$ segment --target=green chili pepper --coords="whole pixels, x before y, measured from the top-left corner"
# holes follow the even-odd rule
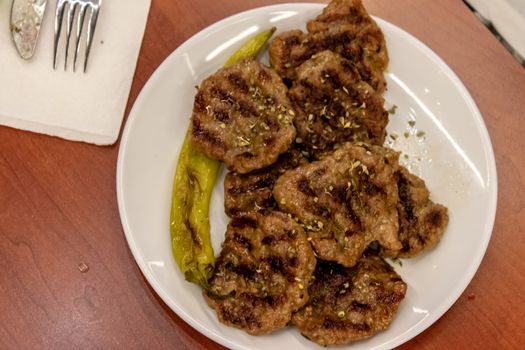
[[[233,54],[229,58],[224,65],[224,67],[228,67],[234,64],[238,61],[244,58],[251,57],[256,57],[261,50],[276,30],[276,27],[273,27],[268,30],[262,32],[253,36],[246,42]]]
[[[175,174],[172,195],[172,204],[170,216],[170,231],[172,243],[172,251],[176,262],[187,280],[206,288],[208,280],[213,272],[215,259],[210,237],[209,206],[211,196],[220,167],[220,162],[209,158],[192,147],[189,140],[191,124],[180,152]],[[229,66],[246,57],[256,57],[277,28],[273,27],[252,37],[229,58],[224,66]]]

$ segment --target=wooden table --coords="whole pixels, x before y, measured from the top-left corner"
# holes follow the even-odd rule
[[[115,174],[118,146],[100,147],[0,127],[0,349],[218,349],[222,347],[199,334],[172,312],[152,290],[137,267],[125,241],[117,209],[115,186]],[[370,12],[399,26],[422,40],[448,63],[468,88],[484,116],[495,149],[499,179],[499,196],[497,217],[491,243],[478,272],[464,293],[449,311],[430,328],[400,348],[405,349],[519,349],[525,344],[525,249],[525,120],[525,71],[460,0],[364,0]],[[128,111],[148,78],[169,53],[202,28],[236,12],[277,2],[270,0],[241,1],[177,0],[153,0],[145,35],[128,104]]]

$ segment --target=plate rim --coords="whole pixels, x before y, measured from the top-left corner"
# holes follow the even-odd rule
[[[127,118],[121,138],[117,157],[116,180],[117,203],[119,214],[125,237],[134,259],[140,270],[156,293],[170,308],[174,312],[193,328],[206,337],[222,345],[239,349],[249,349],[241,345],[233,342],[209,329],[193,318],[176,304],[171,301],[171,296],[166,293],[156,278],[150,271],[141,252],[134,239],[127,217],[124,202],[125,196],[123,188],[124,174],[124,159],[126,158],[128,141],[140,107],[145,99],[146,93],[168,67],[175,57],[194,41],[200,40],[226,22],[232,22],[261,11],[290,10],[291,6],[303,10],[308,7],[322,9],[327,4],[319,3],[298,2],[300,3],[284,3],[258,7],[239,12],[219,20],[205,27],[195,34],[188,38],[171,52],[154,71],[143,86],[132,107]],[[483,240],[476,258],[465,272],[465,280],[464,285],[459,285],[424,319],[395,338],[381,345],[396,347],[416,337],[432,325],[447,312],[458,299],[472,281],[485,255],[494,228],[498,197],[498,179],[494,151],[489,133],[481,113],[470,93],[461,80],[448,64],[435,52],[415,36],[394,24],[373,15],[374,20],[382,26],[388,27],[415,45],[442,70],[461,94],[467,105],[482,136],[483,151],[487,158],[487,174],[492,182],[489,194],[491,200],[488,207],[487,218],[481,236]]]

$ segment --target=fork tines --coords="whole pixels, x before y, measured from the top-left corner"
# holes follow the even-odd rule
[[[64,15],[67,7],[66,28],[66,35],[65,52],[64,69],[66,70],[67,66],[69,47],[71,34],[73,27],[73,22],[76,15],[76,28],[75,49],[73,67],[73,71],[75,71],[77,59],[80,49],[82,31],[86,15],[88,15],[88,26],[86,30],[86,41],[84,63],[83,71],[86,72],[87,64],[97,22],[100,7],[103,0],[57,0],[55,19],[54,49],[53,64],[55,70],[57,66],[58,48]]]

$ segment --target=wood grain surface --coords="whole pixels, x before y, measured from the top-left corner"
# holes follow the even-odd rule
[[[168,308],[149,286],[136,265],[124,238],[116,203],[115,177],[118,143],[111,147],[101,147],[0,127],[0,349],[219,349],[223,348],[195,331]],[[499,193],[497,217],[491,242],[479,270],[465,292],[446,314],[427,330],[399,348],[407,349],[522,349],[525,343],[525,233],[525,106],[525,71],[468,9],[461,0],[364,0],[370,12],[406,30],[424,42],[446,61],[468,88],[481,111],[493,142],[499,175]],[[269,0],[244,1],[240,0],[152,0],[152,6],[127,108],[129,110],[144,84],[157,67],[174,49],[201,29],[225,17],[240,11],[277,2]]]

